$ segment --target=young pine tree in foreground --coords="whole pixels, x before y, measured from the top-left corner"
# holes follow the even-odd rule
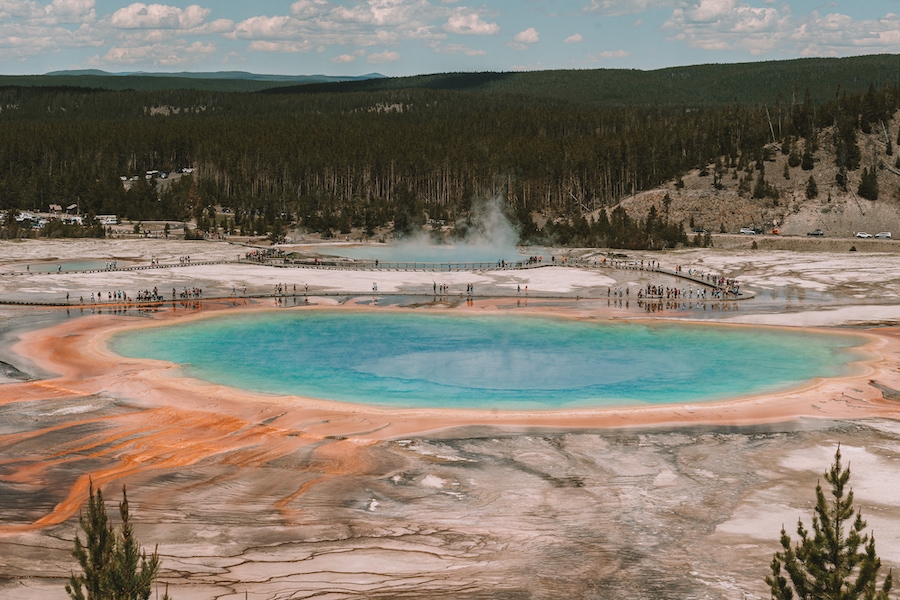
[[[796,597],[800,600],[888,600],[892,584],[892,573],[888,573],[879,589],[876,580],[882,561],[876,556],[874,535],[862,533],[866,526],[859,512],[853,508],[853,490],[845,491],[850,474],[849,467],[842,470],[840,448],[838,447],[833,465],[824,475],[831,488],[831,500],[827,501],[821,485],[816,486],[816,505],[812,521],[812,536],[799,519],[797,530],[800,539],[795,547],[783,527],[781,531],[782,550],[775,553],[771,566],[772,574],[765,578],[770,587],[772,600],[790,600]]]
[[[122,523],[118,532],[110,524],[104,505],[102,493],[99,489],[95,493],[91,482],[87,514],[80,517],[79,521],[85,535],[85,542],[76,534],[73,555],[78,561],[83,573],[79,575],[72,574],[65,588],[71,600],[148,600],[159,570],[159,558],[157,552],[148,557],[135,538],[131,524],[126,492],[123,485],[123,501],[118,505]],[[162,600],[170,600],[166,592]]]

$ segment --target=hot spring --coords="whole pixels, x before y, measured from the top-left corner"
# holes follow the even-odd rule
[[[453,224],[454,236],[448,239],[439,231],[435,231],[436,237],[425,234],[415,235],[387,244],[373,244],[358,246],[331,246],[315,250],[324,254],[359,260],[379,261],[383,263],[453,263],[490,265],[504,262],[513,264],[526,261],[532,256],[544,255],[548,263],[550,258],[543,248],[518,249],[517,245],[520,237],[517,229],[504,214],[504,203],[500,198],[492,200],[478,200],[473,204],[471,217],[468,222]],[[435,243],[442,240],[448,243]]]
[[[393,407],[454,408],[493,410],[542,410],[711,401],[783,390],[815,378],[849,375],[865,341],[862,337],[784,330],[654,322],[627,323],[591,322],[532,316],[468,316],[390,312],[321,311],[317,310],[218,316],[180,324],[122,332],[111,340],[111,349],[124,356],[165,360],[179,364],[188,376],[253,391]]]
[[[324,254],[338,257],[372,261],[377,260],[381,263],[434,263],[495,264],[502,261],[511,264],[527,261],[531,256],[543,256],[546,263],[551,259],[542,248],[528,249],[518,249],[514,247],[485,246],[468,244],[396,244],[396,245],[334,246],[318,251]]]

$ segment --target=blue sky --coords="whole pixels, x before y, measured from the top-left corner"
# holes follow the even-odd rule
[[[0,0],[0,74],[28,74],[67,69],[96,68],[111,71],[205,71],[242,70],[258,73],[355,75],[376,72],[392,76],[454,71],[500,71],[558,69],[631,68],[647,70],[689,64],[759,61],[814,56],[845,56],[900,52],[900,0],[531,0],[200,0],[198,4],[176,0],[164,3],[133,3],[105,0]]]

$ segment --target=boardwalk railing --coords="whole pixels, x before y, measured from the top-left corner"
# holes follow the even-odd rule
[[[1,276],[31,276],[106,273],[149,270],[209,265],[217,265],[234,264],[236,261],[228,260],[221,260],[217,261],[195,261],[175,263],[164,263],[136,265],[130,266],[120,266],[104,268],[84,269],[46,270],[24,271],[20,270],[0,272]]]
[[[387,262],[370,260],[294,259],[267,256],[258,258],[241,258],[234,260],[197,261],[114,267],[99,269],[56,271],[12,271],[0,272],[0,276],[34,276],[94,273],[110,273],[120,271],[137,271],[196,266],[240,264],[266,266],[281,268],[296,268],[334,270],[407,271],[433,272],[517,270],[550,267],[563,267],[587,269],[639,270],[668,276],[692,282],[725,295],[716,297],[734,300],[753,298],[755,294],[743,291],[728,282],[723,286],[720,275],[660,267],[656,261],[646,263],[629,260],[588,258],[544,261],[526,260],[522,261],[462,262]],[[51,301],[0,299],[0,304],[45,305],[51,306],[70,305],[68,300],[64,303]],[[242,298],[257,298],[287,296],[299,296],[300,294],[251,293],[236,296]],[[313,295],[366,295],[370,292],[328,292],[318,289]],[[137,302],[137,304],[156,304],[170,300]],[[218,295],[207,298],[234,298],[235,296]],[[649,300],[661,296],[644,296]],[[464,294],[453,292],[453,296]],[[177,301],[186,301],[180,297]]]
[[[240,262],[251,264],[266,264],[270,266],[322,269],[355,270],[446,272],[455,271],[477,271],[523,269],[550,265],[546,263],[527,261],[455,262],[435,262],[409,261],[403,262],[364,260],[306,259],[272,259],[261,261],[251,259]]]

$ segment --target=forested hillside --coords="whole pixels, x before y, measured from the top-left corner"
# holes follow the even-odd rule
[[[516,94],[539,98],[552,98],[595,107],[604,106],[686,107],[767,104],[771,107],[786,107],[802,101],[805,92],[818,102],[834,98],[841,93],[864,93],[871,84],[877,88],[900,85],[900,55],[872,55],[846,58],[816,58],[731,64],[711,64],[669,68],[650,71],[615,69],[489,73],[450,73],[336,83],[331,82],[269,89],[267,93],[308,93],[391,90],[411,88]]]
[[[681,241],[683,229],[668,225],[663,207],[644,224],[605,214],[592,226],[584,217],[633,194],[677,179],[688,171],[720,164],[739,172],[763,161],[767,142],[815,153],[814,145],[802,143],[828,126],[838,130],[840,173],[856,172],[862,165],[855,134],[878,129],[898,107],[900,89],[875,68],[862,91],[859,70],[843,84],[844,61],[833,61],[835,73],[816,72],[817,79],[843,82],[826,93],[786,83],[798,72],[812,76],[798,60],[784,63],[783,89],[793,89],[789,96],[747,81],[746,69],[770,72],[780,63],[708,66],[668,71],[670,95],[648,86],[640,97],[656,101],[632,102],[633,86],[612,85],[621,102],[590,99],[591,73],[596,73],[596,85],[608,85],[600,72],[447,75],[424,86],[403,78],[313,85],[275,93],[245,93],[193,90],[115,91],[67,87],[0,87],[0,209],[45,210],[51,204],[77,204],[83,214],[113,214],[132,219],[196,219],[200,227],[278,236],[288,226],[329,234],[389,227],[403,234],[430,219],[466,221],[474,200],[501,197],[527,239],[549,239],[561,243],[633,246]],[[194,175],[163,186],[143,176],[148,171],[170,172],[182,167],[194,167]],[[754,89],[757,102],[716,101],[711,88],[723,99]],[[697,80],[719,74],[707,84],[708,95],[697,94]],[[879,65],[898,62],[898,57],[862,57]],[[566,98],[566,87],[587,89],[581,97]],[[229,208],[228,217],[214,217],[214,206]],[[138,176],[128,190],[120,178]]]

